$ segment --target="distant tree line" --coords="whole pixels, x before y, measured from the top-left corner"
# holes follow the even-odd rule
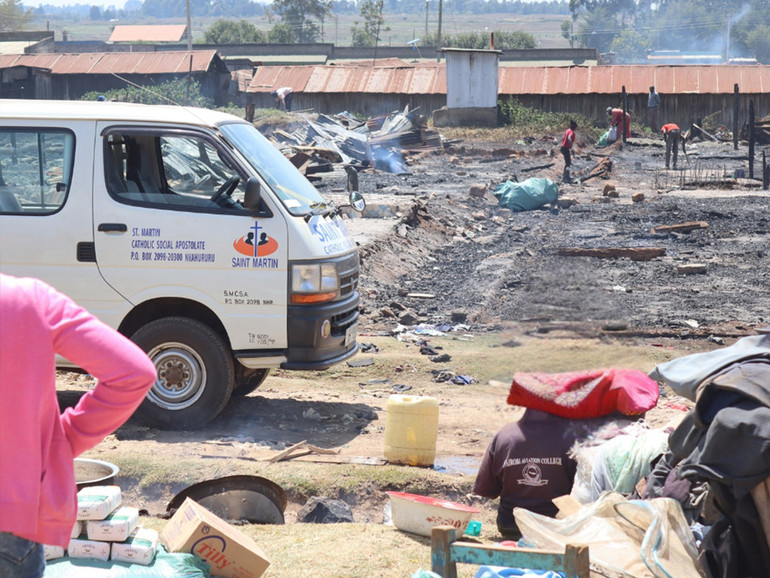
[[[620,63],[647,62],[647,53],[652,50],[706,51],[729,57],[754,57],[763,63],[770,63],[770,0],[639,0],[635,2],[627,0],[570,0],[571,17],[562,24],[562,34],[575,46],[596,48],[601,52],[615,52]]]

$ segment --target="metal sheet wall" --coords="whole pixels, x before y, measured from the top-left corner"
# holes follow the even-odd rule
[[[447,108],[488,108],[496,106],[496,97],[498,89],[498,59],[499,55],[495,52],[453,51],[446,50],[447,66]]]

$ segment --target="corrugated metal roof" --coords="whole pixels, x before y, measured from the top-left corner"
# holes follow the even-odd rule
[[[186,25],[117,25],[114,29],[108,41],[111,42],[179,42],[185,37]]]
[[[258,68],[247,91],[254,93],[268,93],[281,86],[291,86],[295,92],[314,93],[340,93],[355,92],[385,94],[440,94],[446,92],[446,77],[444,64],[433,63],[432,65],[386,67],[380,66],[337,66],[333,65],[296,67],[278,67],[264,66]]]
[[[15,66],[25,66],[48,69],[55,75],[72,74],[160,74],[196,72],[204,72],[209,70],[217,55],[215,49],[189,52],[183,51],[161,52],[139,52],[64,54],[42,54],[7,56],[0,59],[0,69]],[[189,60],[192,54],[192,68]]]
[[[731,65],[693,66],[640,66],[619,65],[615,66],[577,67],[507,67],[499,69],[499,94],[618,94],[624,85],[628,93],[647,93],[651,85],[655,85],[657,91],[664,94],[707,93],[720,94],[733,92],[734,84],[739,83],[740,92],[750,94],[764,93],[770,91],[770,66],[735,66]]]
[[[245,92],[249,85],[251,81],[254,73],[250,70],[244,69],[239,70],[231,72],[231,79],[237,86],[237,90],[240,92]]]

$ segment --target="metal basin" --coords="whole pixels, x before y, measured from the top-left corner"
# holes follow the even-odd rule
[[[76,483],[78,490],[84,487],[100,485],[115,485],[115,477],[120,470],[117,465],[107,462],[98,460],[82,458],[74,458],[74,467]]]
[[[190,486],[175,496],[167,506],[167,512],[172,512],[179,508],[187,497],[192,499],[224,520],[233,521],[241,521],[260,524],[284,524],[284,512],[288,501],[282,488],[270,480],[256,476],[236,475],[206,481]]]

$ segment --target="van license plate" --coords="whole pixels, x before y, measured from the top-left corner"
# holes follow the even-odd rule
[[[347,346],[352,343],[355,339],[357,335],[357,323],[355,323],[346,330],[345,339],[344,345]]]

